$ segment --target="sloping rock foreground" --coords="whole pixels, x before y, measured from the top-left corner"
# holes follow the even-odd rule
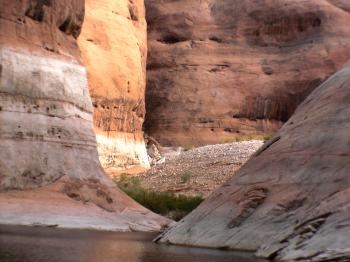
[[[153,213],[137,204],[117,188],[109,187],[92,180],[88,182],[63,178],[58,181],[47,186],[25,191],[18,191],[0,192],[0,224],[24,225],[75,228],[94,229],[116,231],[160,231],[169,225],[171,221]]]
[[[20,1],[0,0],[0,158],[0,223],[13,224],[53,224],[59,226],[89,228],[101,228],[117,230],[158,230],[170,222],[152,213],[134,202],[118,190],[110,178],[106,176],[99,163],[92,121],[92,104],[90,99],[85,68],[81,65],[76,40],[80,32],[84,16],[84,0]]]
[[[248,134],[270,133],[278,130],[310,92],[343,66],[350,57],[350,29],[347,25],[350,18],[350,1],[343,0],[205,0],[145,0],[149,35],[149,51],[147,65],[146,112],[145,131],[164,145],[197,145],[219,143],[228,138]]]
[[[252,250],[258,250],[258,255],[284,261],[350,261],[350,158],[350,62],[345,67],[316,89],[301,105],[293,116],[270,142],[264,145],[237,173],[232,179],[227,182],[194,211],[161,237],[160,242],[167,243],[220,248]]]
[[[94,107],[94,126],[97,137],[98,149],[101,163],[106,170],[123,169],[139,165],[147,168],[149,165],[143,137],[142,126],[145,114],[145,106],[144,102],[146,79],[147,40],[144,1],[140,0],[129,1],[125,0],[85,0],[86,12],[83,28],[78,43],[82,53],[83,62],[87,67],[89,87]]]

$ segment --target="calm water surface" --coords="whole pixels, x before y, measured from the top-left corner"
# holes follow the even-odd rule
[[[111,261],[132,262],[136,261],[153,262],[212,262],[217,261],[224,262],[228,261],[233,262],[246,262],[265,261],[254,258],[251,254],[236,252],[174,246],[154,244],[151,240],[158,234],[150,233],[119,233],[84,230],[73,230],[49,228],[41,228],[10,226],[0,226],[0,261],[28,262],[77,262],[81,261],[92,262],[107,262]]]

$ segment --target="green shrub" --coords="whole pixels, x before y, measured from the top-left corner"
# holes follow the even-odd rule
[[[271,140],[272,136],[270,135],[265,135],[263,138],[263,139],[265,142]]]
[[[184,147],[184,151],[189,151],[195,148],[196,147],[192,144],[188,144],[184,145],[183,149]]]
[[[148,191],[142,188],[140,181],[137,177],[133,177],[121,176],[117,183],[120,189],[136,201],[142,205],[156,213],[169,217],[175,220],[179,220],[189,213],[199,205],[203,200],[201,197],[193,197],[181,195],[176,196],[175,194],[166,192],[160,192]]]
[[[249,141],[254,139],[254,137],[250,136],[234,136],[236,137],[227,138],[223,140],[222,140],[221,144],[231,143],[236,142]]]
[[[226,138],[221,141],[220,144],[225,144],[230,143],[237,142],[237,137],[232,137],[234,138]]]
[[[184,173],[180,178],[181,178],[181,182],[184,183],[185,183],[189,182],[192,176],[192,174],[188,172]]]
[[[269,141],[272,137],[271,135],[267,134],[265,135],[245,135],[235,136],[230,138],[226,138],[221,141],[221,144],[246,141],[257,140]]]

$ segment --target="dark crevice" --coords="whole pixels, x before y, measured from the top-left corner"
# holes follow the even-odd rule
[[[26,16],[36,21],[41,22],[43,21],[45,15],[44,6],[51,6],[51,1],[53,0],[38,0],[35,6],[31,4],[25,13]]]
[[[263,70],[264,74],[268,75],[272,75],[274,72],[272,68],[267,65],[263,65],[262,68],[262,72]]]
[[[59,30],[65,33],[67,33],[69,26],[71,22],[71,17],[69,17],[59,26]]]
[[[186,39],[186,38],[175,35],[167,35],[162,38],[163,39],[159,39],[156,41],[161,42],[167,44],[176,44],[176,43],[188,41],[188,39]]]
[[[231,133],[240,133],[239,129],[238,131],[237,128],[224,128],[224,132]]]
[[[208,38],[210,39],[209,40],[219,43],[222,43],[224,41],[216,36],[212,36]]]
[[[215,121],[213,119],[205,117],[202,117],[198,119],[198,122],[202,124],[214,123]]]
[[[281,136],[276,136],[278,137],[275,137],[265,143],[254,155],[256,157],[260,155],[261,153],[265,151],[275,143],[281,139]]]
[[[137,15],[137,11],[135,6],[131,5],[128,6],[130,17],[133,21],[138,21],[139,19]]]
[[[67,35],[71,35],[75,38],[77,38],[79,35],[81,31],[81,27],[76,23],[74,21],[71,16],[68,16],[64,21],[59,27],[59,30]],[[79,17],[78,19],[80,19]]]

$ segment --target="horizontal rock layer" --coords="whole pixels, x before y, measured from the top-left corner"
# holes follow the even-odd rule
[[[0,51],[0,59],[2,67],[2,72],[0,82],[0,96],[1,108],[0,115],[1,123],[0,127],[1,153],[0,164],[1,168],[0,175],[0,189],[23,189],[41,186],[54,181],[64,175],[82,179],[90,176],[104,178],[103,172],[98,161],[95,135],[92,128],[92,108],[87,87],[85,68],[75,61],[66,61],[40,55],[35,55],[23,50],[13,50],[3,47]]]
[[[145,112],[144,96],[146,76],[145,72],[147,51],[146,26],[144,4],[143,0],[131,1],[118,1],[86,0],[86,15],[82,33],[78,40],[84,62],[87,66],[89,85],[94,107],[94,124],[97,135],[98,148],[101,162],[105,169],[124,169],[137,165],[145,167],[149,167],[146,149],[144,143],[142,128]]]
[[[348,131],[350,127],[350,62],[347,65],[314,91],[298,108],[295,113],[276,135],[273,139],[266,143],[238,172],[233,178],[228,181],[193,212],[160,238],[160,242],[198,246],[257,251],[259,256],[273,258],[277,261],[350,261],[350,180],[349,173],[350,139]]]
[[[149,57],[147,65],[146,114],[145,128],[147,133],[167,145],[176,145],[201,144],[222,142],[231,137],[275,132],[293,113],[295,109],[311,91],[343,65],[349,57],[350,45],[350,31],[346,24],[350,18],[348,1],[316,0],[305,1],[301,0],[246,0],[242,1],[220,0],[206,0],[202,1],[188,0],[173,1],[167,0],[146,0],[147,17],[149,36]]]
[[[87,85],[86,71],[79,61],[79,52],[75,38],[79,35],[84,15],[84,1],[11,1],[1,0],[0,4],[4,7],[0,11],[0,72],[0,97],[1,105],[0,118],[1,122],[0,129],[0,190],[25,189],[42,186],[52,182],[65,175],[72,178],[86,179],[92,176],[102,181],[105,177],[97,157],[95,134],[92,128],[92,106]]]
[[[139,205],[119,190],[113,182],[104,172],[98,158],[96,138],[93,128],[93,108],[88,89],[86,70],[80,62],[79,50],[76,41],[81,29],[84,15],[84,1],[76,0],[53,0],[49,1],[33,0],[10,1],[0,0],[0,178],[0,224],[49,225],[67,227],[92,228],[126,231],[135,230],[149,231],[160,230],[170,222]]]

